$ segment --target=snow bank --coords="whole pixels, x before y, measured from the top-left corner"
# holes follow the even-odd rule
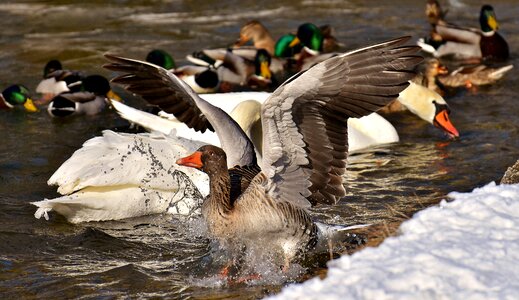
[[[519,184],[497,186],[491,183],[470,193],[450,193],[449,197],[456,199],[451,202],[442,201],[439,206],[432,207],[418,213],[411,219],[401,225],[401,235],[387,239],[378,248],[368,248],[349,256],[345,256],[330,262],[328,276],[323,280],[316,278],[300,284],[294,284],[284,288],[280,294],[270,299],[441,299],[517,299],[519,292]]]

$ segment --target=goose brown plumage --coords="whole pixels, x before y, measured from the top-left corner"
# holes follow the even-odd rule
[[[392,101],[409,85],[408,80],[415,76],[411,69],[423,59],[413,54],[419,49],[412,46],[402,46],[410,37],[403,37],[336,56],[316,65],[305,72],[300,72],[285,82],[267,99],[262,108],[263,146],[263,158],[261,171],[252,169],[252,173],[241,178],[237,197],[233,200],[231,194],[234,170],[232,166],[256,168],[256,160],[252,144],[245,134],[227,114],[203,100],[171,73],[156,66],[135,60],[106,55],[112,62],[106,68],[127,73],[112,80],[125,85],[126,89],[140,95],[149,102],[174,115],[189,126],[198,130],[214,128],[221,142],[223,150],[213,146],[204,146],[188,158],[180,159],[178,163],[200,169],[210,176],[210,195],[204,202],[204,215],[211,235],[224,244],[233,246],[239,244],[247,247],[259,243],[282,254],[287,263],[300,252],[312,247],[331,231],[313,221],[307,210],[312,204],[334,204],[346,194],[341,179],[345,172],[347,153],[347,118],[367,115]],[[257,174],[248,182],[252,174]]]

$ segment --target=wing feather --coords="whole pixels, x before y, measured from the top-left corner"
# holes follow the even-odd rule
[[[334,203],[346,194],[341,180],[346,169],[347,147],[347,120],[351,117],[362,117],[375,111],[397,98],[398,94],[408,86],[407,81],[416,75],[411,70],[423,59],[413,54],[420,48],[412,46],[400,46],[410,38],[403,37],[330,58],[304,72],[296,74],[276,90],[264,104],[262,121],[264,133],[263,171],[269,180],[268,192],[275,199],[286,201],[305,207],[317,203]]]

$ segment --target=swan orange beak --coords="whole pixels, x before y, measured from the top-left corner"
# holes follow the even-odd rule
[[[444,109],[439,112],[435,117],[433,122],[435,126],[445,131],[451,138],[455,138],[459,137],[459,133],[452,123],[449,118],[449,114],[447,109]]]
[[[195,169],[200,169],[204,166],[203,165],[201,157],[202,157],[202,152],[198,151],[197,151],[192,154],[186,157],[178,159],[176,162],[176,164],[188,167],[197,168]]]

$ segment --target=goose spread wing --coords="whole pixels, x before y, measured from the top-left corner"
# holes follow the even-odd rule
[[[207,129],[214,131],[212,126],[195,102],[196,94],[189,86],[169,71],[152,64],[136,60],[105,54],[105,57],[113,62],[102,66],[110,70],[128,73],[112,79],[112,82],[125,85],[125,89],[141,96],[148,102],[158,106],[163,110],[174,115],[179,121],[183,122],[189,127],[197,131],[205,132]]]
[[[253,145],[241,128],[229,115],[219,108],[212,105],[200,97],[186,84],[171,72],[160,67],[146,62],[105,54],[106,58],[113,62],[103,66],[110,70],[127,73],[112,79],[112,82],[124,85],[127,90],[139,95],[149,103],[157,105],[166,112],[171,113],[180,121],[184,123],[189,127],[203,132],[207,129],[215,131],[227,156],[228,166],[256,164],[256,158]]]
[[[264,104],[262,110],[263,140],[263,161],[262,170],[269,180],[269,193],[273,198],[292,202],[297,205],[305,207],[315,203],[334,203],[346,194],[342,183],[342,176],[345,172],[347,153],[347,118],[352,117],[360,117],[370,114],[397,98],[398,94],[408,86],[407,81],[416,75],[410,70],[423,58],[413,55],[419,48],[412,46],[401,46],[409,37],[400,38],[333,57],[311,68],[307,71],[295,75],[276,90]]]

